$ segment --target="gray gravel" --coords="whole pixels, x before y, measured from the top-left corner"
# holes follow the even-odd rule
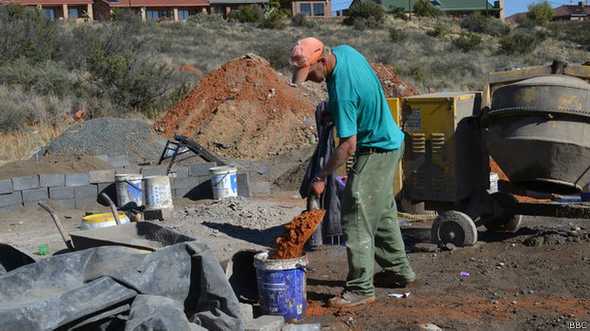
[[[47,153],[53,155],[107,155],[111,157],[126,155],[129,160],[136,163],[158,160],[167,140],[158,136],[152,129],[151,124],[143,120],[133,119],[103,118],[91,120],[72,126],[47,146]]]

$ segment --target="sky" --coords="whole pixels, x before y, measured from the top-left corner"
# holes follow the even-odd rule
[[[526,12],[529,4],[538,2],[534,0],[505,0],[506,16],[509,16],[516,13],[522,12]],[[553,7],[557,7],[564,4],[577,4],[579,0],[550,0],[549,2]],[[582,0],[583,3],[586,0]],[[587,2],[590,4],[590,1]]]

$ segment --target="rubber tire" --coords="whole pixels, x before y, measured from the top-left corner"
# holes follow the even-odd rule
[[[522,215],[514,215],[501,219],[492,219],[487,221],[484,225],[487,231],[494,232],[503,232],[514,233],[519,230],[522,223],[523,217]]]
[[[477,227],[472,219],[464,213],[452,210],[441,213],[434,221],[431,230],[431,238],[432,242],[440,246],[444,246],[448,243],[451,243],[458,247],[472,246],[478,241],[478,236]]]

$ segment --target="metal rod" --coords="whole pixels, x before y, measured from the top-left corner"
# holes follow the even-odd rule
[[[72,244],[71,239],[67,239],[68,237],[65,233],[65,231],[61,222],[59,218],[55,212],[49,207],[43,203],[38,201],[38,205],[49,213],[59,232],[65,244],[68,249],[72,249],[74,248]]]
[[[107,201],[109,205],[114,218],[117,225],[120,225],[121,223],[119,218],[117,209],[115,205],[108,195],[107,194],[103,192],[100,196]]]

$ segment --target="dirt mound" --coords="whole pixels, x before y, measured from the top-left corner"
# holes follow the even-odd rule
[[[322,221],[326,212],[327,211],[319,209],[317,210],[307,211],[296,217],[289,223],[284,226],[286,231],[284,235],[280,236],[275,239],[276,249],[271,259],[288,259],[297,258],[303,255],[304,246],[307,241],[313,234],[316,228]]]
[[[109,164],[97,158],[88,156],[81,157],[73,157],[69,158],[55,157],[49,157],[45,159],[37,161],[35,160],[25,160],[8,163],[0,167],[0,179],[22,176],[29,176],[39,174],[56,174],[78,172],[82,172],[94,170],[102,170],[111,168]]]
[[[372,66],[380,80],[382,84],[386,97],[402,97],[416,95],[418,94],[418,89],[411,84],[402,80],[395,72],[394,68],[392,66],[379,63],[373,63]]]
[[[47,147],[47,154],[51,156],[59,155],[72,156],[78,155],[85,156],[107,155],[112,157],[126,155],[131,162],[140,163],[150,160],[158,160],[167,141],[157,135],[151,127],[150,123],[142,120],[133,119],[100,118],[88,121],[72,126],[59,137],[53,140]]]
[[[208,149],[224,157],[239,159],[266,159],[314,143],[315,123],[313,119],[314,106],[301,90],[289,86],[286,79],[276,72],[267,61],[255,55],[247,55],[228,62],[218,69],[206,75],[187,97],[166,113],[153,127],[167,136],[178,134],[190,136]]]

